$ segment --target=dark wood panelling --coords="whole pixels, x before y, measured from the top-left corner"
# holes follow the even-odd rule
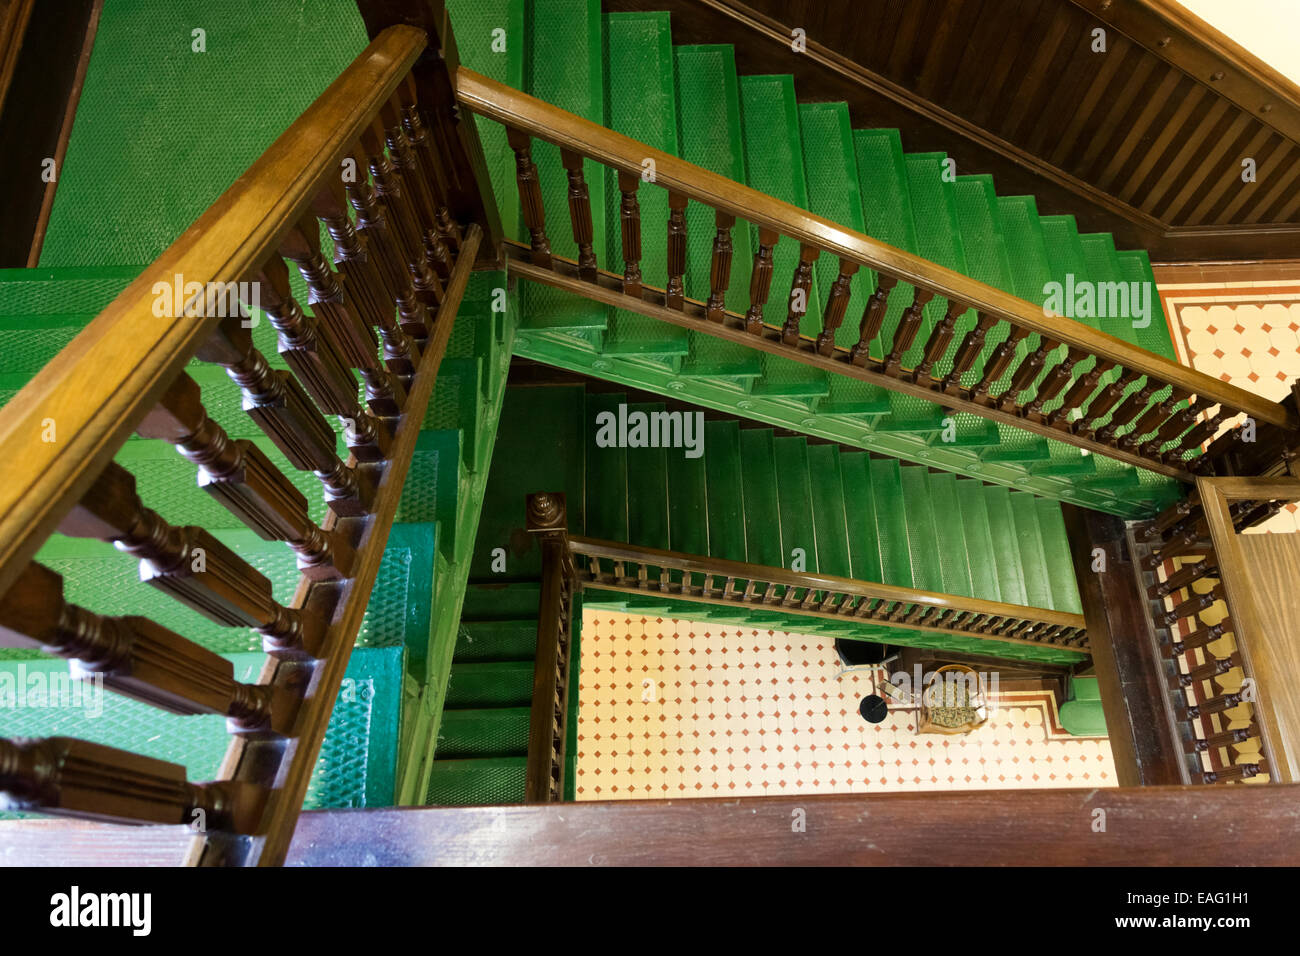
[[[1289,189],[1300,144],[1300,90],[1202,24],[1194,35],[1184,14],[1169,14],[1167,0],[913,0],[862,4],[810,0],[606,0],[606,9],[670,9],[675,42],[735,43],[741,73],[792,72],[801,101],[846,100],[855,126],[897,126],[909,151],[946,150],[962,172],[992,172],[1002,193],[1033,192],[1045,213],[1074,213],[1084,231],[1111,231],[1121,247],[1146,247],[1156,259],[1174,261],[1284,257],[1300,242],[1300,204]],[[807,32],[808,53],[792,54],[787,39],[795,26]],[[1247,155],[1258,161],[1258,182],[1242,184],[1240,162]],[[1106,29],[1107,52],[1092,52],[1094,28]]]

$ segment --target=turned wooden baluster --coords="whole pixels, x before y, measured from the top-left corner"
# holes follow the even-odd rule
[[[1195,741],[1191,744],[1190,753],[1204,753],[1209,751],[1227,748],[1236,749],[1236,745],[1244,743],[1253,737],[1252,728],[1238,728],[1221,732],[1200,740]]]
[[[1217,624],[1201,628],[1172,642],[1165,647],[1165,657],[1173,658],[1194,649],[1201,647],[1218,639],[1234,628],[1230,619],[1225,619]]]
[[[287,268],[279,256],[271,256],[262,266],[257,276],[262,307],[278,334],[278,350],[304,387],[324,412],[341,416],[356,403],[357,383],[335,346],[335,341],[326,336],[315,316],[305,313],[291,294]]]
[[[1240,532],[1269,520],[1280,512],[1284,505],[1284,501],[1278,500],[1261,502],[1253,509],[1247,512],[1243,518],[1234,525],[1236,531]]]
[[[860,267],[858,262],[847,259],[839,259],[839,274],[832,285],[823,317],[823,328],[816,338],[816,351],[825,357],[833,354],[835,346],[835,336],[843,321],[851,294],[851,280]]]
[[[355,151],[365,154],[375,193],[386,212],[385,217],[403,263],[409,265],[423,259],[423,233],[409,193],[403,189],[404,184],[391,160],[386,154],[382,123],[377,117],[363,132]]]
[[[1244,442],[1246,434],[1244,421],[1231,427],[1222,434],[1217,436],[1206,449],[1203,455],[1194,460],[1192,467],[1197,474],[1208,474],[1213,473],[1216,463],[1228,456],[1242,450],[1241,446]]]
[[[911,380],[915,382],[929,379],[933,368],[937,361],[943,357],[952,341],[958,319],[968,308],[964,303],[949,299],[943,319],[934,327],[925,345],[921,361],[912,373]]]
[[[637,196],[640,180],[638,174],[619,171],[618,184],[621,196],[620,211],[621,243],[625,268],[622,286],[622,293],[640,299],[643,286],[640,266],[641,254],[641,230],[640,209]]]
[[[1197,449],[1206,441],[1216,434],[1224,421],[1236,413],[1224,404],[1219,404],[1217,412],[1192,428],[1182,436],[1177,445],[1166,454],[1168,460],[1181,460],[1190,452]]]
[[[200,825],[207,830],[222,829],[251,834],[260,818],[266,794],[252,785],[231,781],[196,784],[188,782],[184,766],[65,736],[40,739],[0,740],[0,810],[29,811],[121,823],[171,825]]]
[[[1162,451],[1163,447],[1179,438],[1196,420],[1200,415],[1216,404],[1214,400],[1199,396],[1195,401],[1188,402],[1183,409],[1173,414],[1159,427],[1154,436],[1142,444],[1140,451],[1142,455],[1152,458],[1171,458],[1175,455],[1177,446],[1171,447],[1168,453]]]
[[[1044,367],[1048,354],[1058,346],[1059,342],[1041,335],[1038,346],[1024,358],[1014,372],[1007,388],[997,399],[1002,411],[1015,414],[1019,411],[1019,395],[1031,386]]]
[[[667,224],[667,267],[668,281],[665,301],[668,308],[680,311],[684,309],[684,275],[686,268],[687,236],[687,226],[685,214],[688,200],[685,195],[670,191],[668,197],[670,213]]]
[[[143,617],[104,617],[65,601],[62,577],[44,566],[30,563],[0,601],[0,646],[37,649],[72,661],[69,669],[75,679],[101,678],[108,689],[153,706],[180,715],[217,714],[230,718],[230,730],[244,734],[284,736],[291,730],[297,697],[264,684],[252,685],[235,681],[233,662]]]
[[[359,461],[382,461],[386,456],[392,439],[387,425],[361,408],[357,398],[357,384],[335,341],[315,318],[304,312],[290,293],[287,270],[278,256],[272,256],[258,273],[263,296],[263,308],[279,336],[279,352],[294,371],[298,379],[323,411],[345,417],[346,427],[345,437],[351,451]],[[393,407],[391,398],[388,403],[380,402],[378,406],[386,411]]]
[[[1025,415],[1039,421],[1043,420],[1042,410],[1044,405],[1054,399],[1069,381],[1078,362],[1088,355],[1085,351],[1068,346],[1066,356],[1044,378],[1040,384],[1033,399],[1025,408]]]
[[[568,200],[574,240],[579,249],[578,266],[580,279],[594,283],[597,279],[598,263],[593,248],[593,226],[589,190],[584,178],[582,155],[563,148],[560,153],[562,163],[568,176]]]
[[[1150,521],[1147,525],[1135,533],[1135,540],[1142,542],[1151,541],[1164,535],[1169,529],[1182,522],[1193,511],[1200,507],[1199,494],[1193,490],[1186,498],[1180,500]]]
[[[1089,405],[1083,417],[1077,424],[1076,433],[1087,438],[1092,438],[1107,414],[1120,400],[1128,388],[1142,376],[1141,371],[1125,370],[1121,375],[1106,386]]]
[[[217,326],[212,336],[196,353],[200,359],[223,366],[242,391],[244,408],[296,468],[314,472],[322,482],[330,508],[341,516],[359,516],[367,513],[374,496],[374,482],[366,470],[349,466],[337,456],[334,432],[289,371],[271,369],[263,355],[253,346],[250,332],[236,319],[227,319]]]
[[[1096,389],[1101,377],[1116,365],[1113,361],[1098,357],[1090,369],[1078,377],[1073,385],[1066,394],[1060,406],[1046,417],[1047,425],[1066,431],[1071,430],[1073,412],[1077,409],[1081,410],[1084,404]],[[1082,420],[1082,412],[1078,417]]]
[[[198,384],[188,375],[181,372],[137,428],[139,436],[165,441],[176,446],[182,455],[199,466],[198,484],[265,540],[283,540],[296,552],[299,571],[310,580],[324,580],[350,577],[355,554],[350,542],[338,531],[324,531],[309,518],[307,500],[253,442],[244,439],[232,440],[225,430],[206,413]]]
[[[1186,706],[1186,715],[1187,719],[1196,719],[1225,711],[1241,704],[1244,698],[1241,692],[1234,692],[1210,699],[1202,704]]]
[[[761,334],[763,330],[763,310],[769,296],[774,266],[773,251],[779,237],[775,231],[768,229],[759,229],[759,245],[754,257],[749,294],[750,304],[745,317],[745,330],[751,334]]]
[[[1097,440],[1106,443],[1112,442],[1120,429],[1127,425],[1144,410],[1153,394],[1161,388],[1161,383],[1155,382],[1148,377],[1140,388],[1130,393],[1114,412],[1110,422],[1096,433]]]
[[[381,106],[380,114],[385,140],[395,173],[401,178],[403,190],[410,195],[412,207],[423,234],[435,228],[438,220],[437,210],[441,204],[435,197],[433,190],[437,177],[426,175],[417,158],[416,153],[403,125],[400,104],[396,94]]]
[[[716,234],[713,243],[710,274],[710,293],[706,306],[706,320],[722,324],[725,317],[725,295],[730,283],[733,254],[733,245],[731,231],[735,223],[735,217],[718,209],[715,213]]]
[[[1224,599],[1224,589],[1221,582],[1205,594],[1196,594],[1178,604],[1168,612],[1156,615],[1157,619],[1166,626],[1172,626],[1185,617],[1193,617],[1200,612],[1212,607],[1216,602]]]
[[[448,208],[444,184],[455,179],[454,170],[444,167],[440,153],[418,107],[414,77],[409,74],[397,93],[402,108],[402,124],[412,145],[423,177],[433,191],[437,205],[435,212],[437,234],[454,253],[460,250],[463,240],[462,232],[459,225],[452,217]]]
[[[883,365],[883,370],[887,375],[898,376],[904,355],[911,347],[919,330],[923,317],[923,308],[933,297],[934,293],[916,286],[912,303],[904,311],[897,326],[890,352],[886,355]]]
[[[385,288],[396,304],[402,330],[415,340],[424,341],[429,337],[432,320],[426,308],[417,295],[408,270],[405,257],[390,227],[388,214],[372,187],[363,178],[359,182],[344,181],[349,200],[357,215],[357,231],[368,243],[385,284]],[[358,147],[348,158],[353,160],[360,171],[366,169],[368,164],[364,151]]]
[[[268,579],[204,529],[194,526],[174,527],[144,505],[137,493],[133,474],[111,461],[60,525],[58,530],[70,536],[94,538],[114,544],[118,549],[140,558],[140,579],[223,626],[254,628],[266,638],[267,649],[302,650],[312,655],[319,648],[325,627],[319,616],[281,605],[272,597],[272,585]]]
[[[870,358],[870,345],[879,333],[887,312],[889,294],[897,283],[897,278],[879,273],[877,280],[877,287],[866,303],[859,327],[859,340],[850,351],[850,358],[853,364],[865,368]]]
[[[545,229],[545,215],[540,180],[537,167],[531,156],[531,139],[528,134],[512,127],[507,127],[508,142],[516,157],[516,176],[522,207],[523,218],[530,234],[531,257],[534,265],[548,269],[553,267],[551,247]],[[624,174],[620,174],[620,189],[622,185]]]
[[[1167,419],[1174,415],[1177,407],[1190,393],[1186,390],[1175,386],[1171,388],[1170,395],[1163,401],[1155,403],[1138,418],[1133,428],[1117,442],[1119,447],[1128,450],[1134,450],[1141,438],[1149,434]]]
[[[1164,581],[1155,583],[1148,588],[1148,596],[1153,599],[1160,598],[1189,586],[1209,574],[1217,570],[1218,562],[1217,555],[1210,554],[1197,563],[1183,566]]]
[[[1267,773],[1267,764],[1262,761],[1258,763],[1236,764],[1215,771],[1205,771],[1202,775],[1203,781],[1208,784],[1225,783],[1240,780],[1250,779],[1261,773]]]
[[[362,316],[321,253],[318,227],[314,218],[308,217],[300,226],[290,231],[282,243],[281,252],[296,264],[309,290],[309,305],[323,327],[325,339],[332,342],[343,362],[350,385],[350,404],[356,406],[356,385],[350,369],[359,369],[366,386],[367,402],[376,414],[388,418],[398,417],[405,402],[406,390],[401,381],[380,363],[378,356],[378,342],[373,325]],[[350,417],[355,417],[353,412],[340,412]]]
[[[1029,330],[1018,326],[1011,326],[1008,336],[993,349],[985,365],[980,379],[971,390],[971,400],[981,405],[992,406],[996,401],[990,394],[990,389],[999,381],[1014,358],[1017,347],[1029,334]]]
[[[787,345],[797,345],[800,338],[800,324],[809,307],[809,300],[813,275],[813,264],[819,256],[819,251],[816,247],[804,244],[800,248],[800,257],[794,273],[788,303],[788,313],[782,328],[782,342]]]
[[[951,371],[941,381],[940,386],[945,394],[956,395],[960,393],[962,376],[970,369],[983,348],[988,332],[998,321],[995,316],[980,312],[977,316],[977,323],[966,335],[956,353]]]
[[[369,239],[358,233],[347,213],[347,200],[342,183],[331,179],[315,200],[313,207],[318,218],[326,225],[334,244],[334,258],[344,293],[355,306],[366,326],[379,329],[383,343],[384,361],[388,369],[400,379],[409,380],[419,362],[419,348],[398,324],[395,315],[395,294],[389,290],[380,266],[369,250]],[[398,382],[404,391],[399,400],[404,405],[405,382]]]
[[[1192,668],[1188,672],[1177,675],[1170,680],[1171,689],[1186,688],[1198,682],[1210,680],[1242,666],[1242,657],[1240,652],[1234,652],[1227,657],[1220,659],[1212,659],[1197,667]]]

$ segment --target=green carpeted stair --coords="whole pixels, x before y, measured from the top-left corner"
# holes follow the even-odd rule
[[[1106,723],[1100,695],[1098,679],[1092,676],[1073,676],[1069,683],[1069,699],[1060,706],[1060,719],[1063,727],[1072,734],[1080,736],[1107,736]]]
[[[906,153],[895,129],[852,129],[844,103],[801,103],[790,75],[737,76],[730,45],[672,46],[669,15],[661,12],[602,13],[596,0],[450,0],[463,63],[587,118],[799,206],[1038,303],[1044,301],[1044,284],[1072,274],[1079,280],[1153,281],[1143,251],[1116,251],[1109,235],[1079,235],[1072,216],[1039,216],[1032,196],[998,197],[988,175],[949,175],[944,153]],[[548,289],[527,289],[516,354],[832,440],[1055,499],[1128,516],[1148,515],[1174,498],[1177,484],[1161,476],[972,415],[959,414],[945,440],[943,410],[936,405]],[[587,175],[597,227],[596,247],[611,270],[621,269],[617,182],[588,164]],[[535,144],[551,241],[558,254],[573,255],[563,176],[552,146]],[[666,202],[663,191],[646,185],[640,189],[645,281],[663,285]],[[688,207],[688,296],[706,298],[713,225],[709,209]],[[1142,329],[1118,319],[1081,320],[1166,358],[1174,354],[1158,299],[1153,293],[1151,324]],[[744,311],[755,235],[743,224],[732,232],[736,246],[729,308]],[[797,247],[788,239],[777,246],[774,287],[766,309],[768,324],[780,324]],[[496,194],[518,202],[505,139],[491,131],[485,139]],[[853,345],[863,304],[876,279],[865,269],[854,280],[847,318],[836,335],[838,345]],[[826,255],[814,268],[814,294],[802,330],[815,334],[837,263]],[[881,340],[888,342],[911,293],[904,288],[894,293]],[[915,361],[944,304],[931,302],[907,361]],[[504,53],[492,50],[487,23],[513,29]],[[989,336],[984,356],[1005,336],[1005,327]],[[1037,346],[1037,335],[1019,345],[1020,357]],[[969,312],[958,325],[959,338],[975,321]],[[973,383],[982,361],[966,377]]]
[[[499,449],[489,475],[427,798],[429,804],[484,804],[522,801],[541,564],[536,544],[523,528],[526,495],[535,491],[565,492],[570,531],[587,536],[685,552],[829,574],[1078,613],[1080,608],[1059,504],[1018,491],[794,436],[720,417],[705,421],[704,455],[691,460],[682,449],[597,447],[595,417],[627,400],[620,394],[587,391],[580,385],[508,385],[499,424]],[[853,622],[827,621],[769,610],[715,606],[660,597],[584,590],[583,606],[657,616],[723,621],[739,626],[847,637],[1050,664],[1075,664],[1086,655],[1058,647],[1038,647]],[[629,404],[629,411],[662,411],[663,403]]]

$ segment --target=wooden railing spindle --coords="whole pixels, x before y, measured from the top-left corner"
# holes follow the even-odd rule
[[[731,231],[735,223],[735,216],[719,211],[715,215],[716,233],[712,249],[710,275],[710,293],[706,306],[706,320],[720,324],[725,320],[725,294],[730,285],[733,251]]]

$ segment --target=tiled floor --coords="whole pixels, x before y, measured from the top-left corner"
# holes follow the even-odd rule
[[[858,713],[859,700],[873,690],[871,675],[855,671],[838,678],[839,664],[829,638],[591,611],[583,617],[576,794],[579,800],[698,796],[868,792],[1116,785],[1110,747],[1104,738],[1073,738],[1059,728],[1049,699],[1029,692],[1000,694],[987,724],[967,736],[917,735],[912,713],[894,710],[883,724],[868,724]]]

